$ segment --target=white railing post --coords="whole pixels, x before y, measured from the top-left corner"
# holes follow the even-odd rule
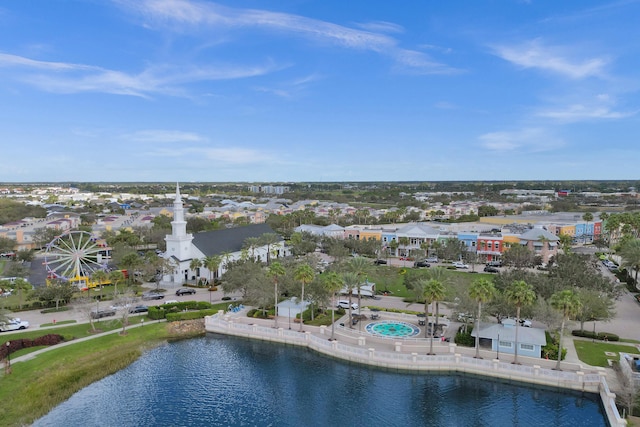
[[[320,328],[320,333],[321,335],[325,335],[326,327],[326,325],[321,325]]]
[[[358,337],[358,345],[361,346],[365,346],[366,342],[366,341],[365,337]]]
[[[402,343],[400,342],[396,342],[394,343],[395,351],[397,352],[401,352],[402,347]]]
[[[373,348],[368,348],[368,355],[369,359],[373,359],[375,351],[375,349]]]

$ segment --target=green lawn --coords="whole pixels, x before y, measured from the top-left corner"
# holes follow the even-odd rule
[[[411,291],[407,290],[404,284],[404,277],[401,270],[405,269],[408,274],[415,274],[426,277],[429,272],[430,268],[416,269],[412,268],[412,262],[407,262],[407,267],[377,266],[369,275],[369,281],[375,283],[377,292],[389,291],[391,296],[396,296],[407,299],[412,299],[414,296]],[[464,271],[452,270],[445,270],[450,291],[448,296],[452,301],[455,296],[456,292],[466,291],[474,280],[483,277],[488,277],[492,279],[493,275],[486,273],[481,273],[475,274]],[[476,266],[476,270],[481,268],[481,266]]]
[[[23,332],[9,335],[0,335],[0,345],[4,345],[7,341],[25,338],[33,339],[48,334],[58,334],[63,336],[67,340],[76,339],[94,335],[94,334],[89,323],[83,323],[81,324],[73,324],[72,326],[58,327],[45,330],[39,329],[27,330]],[[97,331],[104,332],[116,329],[123,327],[120,321],[116,319],[107,320],[94,321],[94,325]],[[132,323],[131,318],[129,323]]]
[[[574,343],[579,359],[583,362],[592,366],[596,366],[605,367],[609,366],[607,361],[608,359],[619,360],[619,352],[622,352],[636,354],[640,354],[640,351],[634,346],[620,344],[601,342],[593,342],[585,340],[574,340]],[[615,356],[609,356],[604,353],[607,352],[615,353]]]
[[[138,358],[145,349],[169,338],[165,321],[129,330],[125,337],[117,333],[49,351],[41,354],[34,360],[12,364],[12,374],[0,376],[0,418],[3,426],[14,426],[29,425],[76,392],[86,386],[127,366]],[[79,325],[70,327],[77,332],[87,329],[87,325]]]

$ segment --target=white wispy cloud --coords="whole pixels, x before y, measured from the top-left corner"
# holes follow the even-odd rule
[[[479,138],[481,146],[486,149],[498,152],[536,152],[547,151],[559,148],[564,145],[564,141],[561,139],[552,135],[546,130],[539,128],[526,128],[521,130],[511,131],[504,131],[492,132],[481,135]]]
[[[393,33],[400,33],[404,32],[404,28],[400,25],[393,23],[385,21],[371,21],[373,22],[361,23],[354,24],[358,27],[368,31],[378,32]]]
[[[121,136],[125,139],[133,141],[142,142],[167,143],[186,142],[202,142],[208,139],[196,133],[174,130],[150,129],[152,130],[143,130]]]
[[[637,114],[637,111],[631,112],[624,112],[614,111],[605,106],[589,106],[581,104],[572,104],[563,109],[540,111],[537,115],[541,117],[556,119],[563,122],[575,122],[594,119],[619,119],[629,117]]]
[[[553,119],[564,123],[595,120],[602,120],[623,119],[635,115],[639,111],[617,111],[616,106],[617,101],[616,97],[606,93],[602,93],[584,100],[568,102],[555,102],[562,105],[558,107],[551,107],[537,111],[536,116]]]
[[[238,79],[263,75],[282,68],[270,62],[264,65],[240,66],[223,64],[218,66],[168,66],[151,66],[139,73],[129,73],[89,65],[59,62],[40,61],[20,56],[0,53],[0,67],[21,69],[21,73],[14,78],[47,91],[61,93],[96,92],[145,97],[155,94],[184,96],[184,90],[180,87],[185,84],[207,81]]]
[[[3,53],[0,53],[0,67],[8,68],[9,67],[23,67],[32,69],[36,69],[54,71],[74,71],[78,70],[83,71],[92,71],[99,70],[99,67],[80,64],[57,62],[40,61],[27,58],[21,56]]]
[[[306,76],[295,79],[291,81],[285,82],[276,87],[258,86],[254,88],[256,90],[260,92],[271,93],[277,96],[288,99],[297,97],[298,96],[305,91],[308,86],[322,78],[319,74],[314,73]]]
[[[122,0],[113,0],[124,8],[139,14],[145,21],[144,26],[164,26],[175,31],[194,31],[206,28],[211,30],[256,28],[292,34],[326,43],[330,43],[344,48],[371,51],[391,57],[406,67],[421,68],[420,72],[446,73],[457,71],[450,67],[432,60],[423,52],[398,47],[398,40],[383,33],[393,29],[397,30],[402,27],[389,23],[377,23],[377,30],[370,26],[368,30],[362,30],[293,14],[254,9],[236,9],[212,3],[184,0],[145,0],[134,2]]]
[[[512,45],[499,45],[493,46],[493,50],[496,55],[507,61],[524,68],[533,68],[553,72],[574,79],[580,79],[593,76],[601,78],[604,74],[605,68],[609,63],[609,59],[604,57],[595,57],[584,59],[574,59],[575,54],[571,53],[569,48],[554,46],[545,46],[539,38],[525,43]]]

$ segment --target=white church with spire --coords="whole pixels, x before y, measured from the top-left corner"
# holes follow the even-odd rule
[[[179,188],[179,184],[176,184],[176,192],[173,204],[173,221],[171,221],[172,233],[165,236],[166,248],[165,256],[171,259],[177,265],[177,269],[174,273],[173,281],[180,281],[179,278],[182,277],[183,272],[188,275],[188,271],[189,265],[192,259],[192,247],[193,235],[186,232],[186,222],[184,216],[184,208],[182,199]]]
[[[163,277],[163,282],[170,282],[179,286],[186,283],[195,283],[197,279],[202,278],[208,279],[220,277],[226,270],[226,264],[248,255],[246,249],[243,250],[247,238],[261,238],[269,235],[275,238],[274,242],[258,247],[252,248],[250,255],[263,262],[285,255],[284,240],[279,236],[266,224],[259,224],[202,232],[195,234],[187,233],[187,223],[185,219],[184,206],[180,192],[179,184],[176,184],[176,191],[173,203],[173,218],[171,222],[172,232],[165,237],[166,249],[164,257],[169,260],[175,267],[173,273]],[[207,257],[220,256],[222,261],[218,271],[211,272],[203,266],[195,270],[191,269],[192,259],[198,259],[202,261]]]

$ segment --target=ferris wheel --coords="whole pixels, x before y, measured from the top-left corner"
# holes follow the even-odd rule
[[[97,245],[95,239],[90,233],[83,231],[70,231],[54,238],[46,247],[44,263],[47,271],[47,277],[51,279],[60,279],[66,281],[76,281],[82,278],[88,278],[97,270],[105,269],[106,266],[102,264],[98,261],[98,254],[105,249]]]

